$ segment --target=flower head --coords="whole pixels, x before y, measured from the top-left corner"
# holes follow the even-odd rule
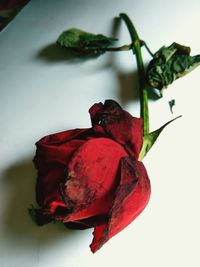
[[[142,146],[142,119],[135,118],[121,108],[119,104],[112,100],[106,100],[104,104],[100,103],[94,104],[89,110],[93,127],[84,129],[76,129],[50,135],[43,138],[36,143],[37,149],[34,161],[35,166],[38,170],[38,174],[36,190],[37,196],[37,202],[40,207],[36,212],[36,219],[38,224],[42,225],[52,220],[61,221],[68,227],[78,229],[82,229],[94,227],[94,237],[90,247],[93,252],[97,251],[102,245],[132,222],[142,211],[148,203],[150,192],[150,184],[146,170],[142,162],[138,161],[138,157]]]

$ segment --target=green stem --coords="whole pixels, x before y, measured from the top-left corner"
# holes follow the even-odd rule
[[[132,45],[132,50],[136,57],[137,64],[139,77],[140,97],[140,115],[142,119],[143,117],[143,125],[144,135],[148,134],[149,132],[149,119],[148,102],[148,98],[147,89],[145,81],[145,71],[142,57],[140,40],[136,30],[134,26],[129,17],[125,14],[120,14],[120,16],[124,21],[129,31],[131,38],[133,46]]]
[[[140,41],[141,46],[144,46],[148,52],[153,58],[154,56],[154,55],[150,49],[147,45],[145,41],[141,40]]]
[[[118,47],[108,47],[104,49],[101,50],[104,50],[106,52],[115,52],[126,51],[133,50],[133,43],[127,45],[125,45]],[[148,52],[153,58],[154,56],[154,55],[151,51],[147,45],[145,41],[141,40],[140,41],[140,47],[144,46]],[[135,51],[132,52],[135,54]]]
[[[105,48],[105,51],[114,52],[123,51],[127,51],[132,49],[132,44],[127,44],[129,45],[125,45],[118,47],[111,47]]]

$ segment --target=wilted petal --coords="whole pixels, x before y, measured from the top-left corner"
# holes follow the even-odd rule
[[[36,199],[39,206],[44,207],[50,207],[51,203],[54,201],[58,202],[62,202],[62,198],[59,189],[59,185],[62,181],[64,172],[65,171],[58,167],[53,167],[47,172],[43,173],[39,171],[38,174],[36,188]]]
[[[39,212],[41,218],[43,212],[44,214],[51,213],[52,215],[52,209],[56,210],[56,208],[63,204],[63,199],[60,190],[60,184],[64,182],[66,177],[66,167],[72,155],[77,148],[82,145],[84,141],[80,139],[84,133],[88,132],[88,129],[77,129],[63,132],[50,135],[43,138],[36,143],[37,148],[35,157],[33,161],[38,172],[37,182],[36,187],[36,198],[38,205],[42,207],[40,214]],[[76,137],[78,139],[72,139]]]
[[[118,103],[112,100],[106,100],[104,105],[101,103],[95,104],[91,107],[89,111],[91,116],[92,125],[94,126],[98,124],[101,125],[105,132],[113,139],[117,142],[124,146],[130,155],[134,155],[137,159],[141,150],[143,134],[143,126],[142,128],[143,121],[142,119],[131,116],[128,112],[124,111]]]
[[[60,184],[64,182],[67,175],[66,167],[71,157],[75,150],[83,144],[84,140],[72,140],[62,145],[48,144],[44,144],[37,143],[37,149],[36,154],[34,160],[35,167],[37,168],[38,172],[36,188],[36,199],[39,206],[44,207],[49,207],[52,201],[61,201],[62,197],[60,191]]]
[[[65,194],[67,198],[65,202],[70,201],[73,207],[73,213],[66,219],[69,221],[77,220],[105,213],[111,208],[116,187],[119,183],[118,174],[118,170],[121,157],[127,156],[127,154],[122,146],[110,139],[104,138],[95,138],[97,139],[92,139],[83,144],[74,154],[68,166],[68,178],[66,182]]]
[[[150,184],[148,176],[143,163],[136,160],[132,157],[127,157],[122,159],[121,164],[121,181],[116,192],[116,196],[112,207],[109,216],[107,223],[102,224],[94,228],[94,236],[92,244],[90,245],[92,252],[96,252],[102,245],[115,235],[122,230],[136,218],[140,214],[147,204],[150,196]]]
[[[59,145],[63,144],[63,143],[71,140],[77,138],[75,139],[79,139],[81,136],[82,135],[88,131],[88,128],[82,129],[77,129],[79,128],[75,129],[74,129],[61,132],[53,134],[51,134],[40,139],[36,144],[37,145]]]
[[[91,117],[92,125],[93,126],[99,123],[99,117],[103,110],[104,109],[104,105],[100,102],[101,103],[95,103],[89,110],[89,112]]]
[[[42,172],[50,170],[56,165],[63,165],[65,168],[72,154],[78,147],[84,143],[84,141],[82,140],[71,140],[71,141],[61,144],[44,144],[36,143],[37,147],[36,154],[33,161],[34,161],[35,166],[38,170]]]

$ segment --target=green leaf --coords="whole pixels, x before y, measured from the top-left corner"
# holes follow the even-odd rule
[[[117,39],[112,38],[105,36],[101,34],[94,34],[90,33],[74,28],[72,28],[62,33],[57,40],[58,44],[69,49],[75,50],[81,54],[101,54],[105,52],[106,48],[110,46],[113,42],[117,40]]]
[[[173,42],[170,46],[166,47],[164,46],[157,51],[154,55],[154,57],[150,63],[147,69],[147,73],[146,78],[147,82],[150,87],[159,89],[161,90],[166,87],[174,81],[190,72],[197,67],[200,63],[200,55],[190,56],[190,48]]]
[[[143,136],[143,143],[141,151],[140,150],[139,160],[141,160],[145,157],[147,153],[151,148],[154,144],[160,134],[165,127],[178,118],[182,117],[180,116],[176,117],[176,118],[169,121],[158,129],[154,131]]]

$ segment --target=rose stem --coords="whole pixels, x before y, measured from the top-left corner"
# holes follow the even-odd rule
[[[132,42],[131,44],[125,45],[118,47],[108,47],[104,50],[107,52],[107,51],[112,52],[118,52],[119,50],[119,52],[123,51],[127,51],[132,49]]]
[[[145,81],[145,71],[142,57],[141,48],[141,42],[138,35],[136,30],[132,22],[129,17],[125,14],[121,12],[120,16],[124,21],[129,31],[131,37],[132,43],[132,50],[136,57],[137,64],[139,77],[140,97],[140,117],[143,118],[143,131],[144,131],[143,135],[145,135],[149,133],[149,119],[148,102],[148,98],[147,89]]]

